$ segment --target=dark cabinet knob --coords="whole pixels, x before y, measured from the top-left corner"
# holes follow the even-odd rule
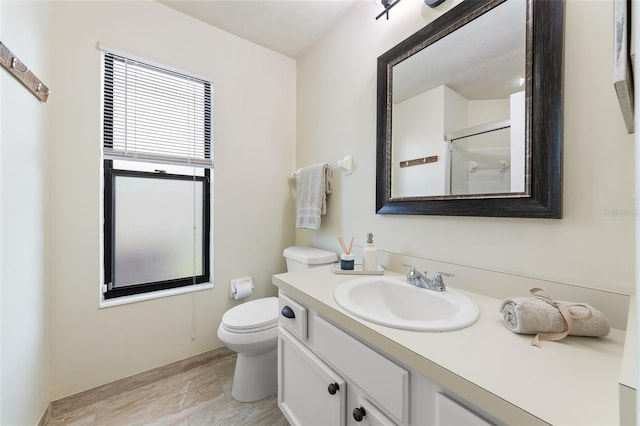
[[[284,317],[292,319],[295,318],[295,314],[293,310],[288,306],[284,306],[281,312]]]
[[[339,383],[332,383],[328,385],[328,390],[329,394],[333,395],[337,394],[336,393],[340,388],[338,384]]]
[[[355,408],[353,412],[353,417],[356,422],[361,422],[366,414],[366,413],[363,407],[357,407],[359,408]]]

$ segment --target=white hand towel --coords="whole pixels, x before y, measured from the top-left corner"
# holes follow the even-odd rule
[[[317,230],[320,228],[321,220],[320,216],[326,214],[326,196],[331,193],[331,167],[326,163],[322,163],[306,167],[298,171],[297,190],[297,204],[296,227]]]

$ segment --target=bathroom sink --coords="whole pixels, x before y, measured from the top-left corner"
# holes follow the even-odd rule
[[[443,293],[410,285],[403,276],[368,276],[347,281],[339,285],[334,292],[334,298],[338,305],[353,315],[377,324],[400,329],[423,331],[449,331],[467,327],[475,323],[479,315],[479,309],[473,301],[463,294],[449,287]]]

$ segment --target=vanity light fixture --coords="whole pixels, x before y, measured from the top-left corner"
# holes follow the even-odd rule
[[[384,8],[384,11],[379,14],[380,15],[376,16],[376,20],[385,15],[387,20],[389,19],[389,10],[401,1],[399,0],[393,0],[395,1],[387,0],[381,0],[381,2]]]
[[[385,10],[379,14],[376,18],[376,20],[385,15],[387,20],[389,19],[389,10],[401,1],[399,0],[380,0]],[[436,7],[446,0],[424,0],[424,3],[428,6],[433,8]]]
[[[424,0],[424,3],[428,6],[433,8],[436,7],[445,1],[446,0]]]

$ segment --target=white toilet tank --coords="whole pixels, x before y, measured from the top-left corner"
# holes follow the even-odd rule
[[[290,272],[304,269],[308,269],[325,265],[331,264],[337,261],[337,255],[333,252],[306,246],[293,246],[285,249],[283,255],[286,259],[287,271]]]

